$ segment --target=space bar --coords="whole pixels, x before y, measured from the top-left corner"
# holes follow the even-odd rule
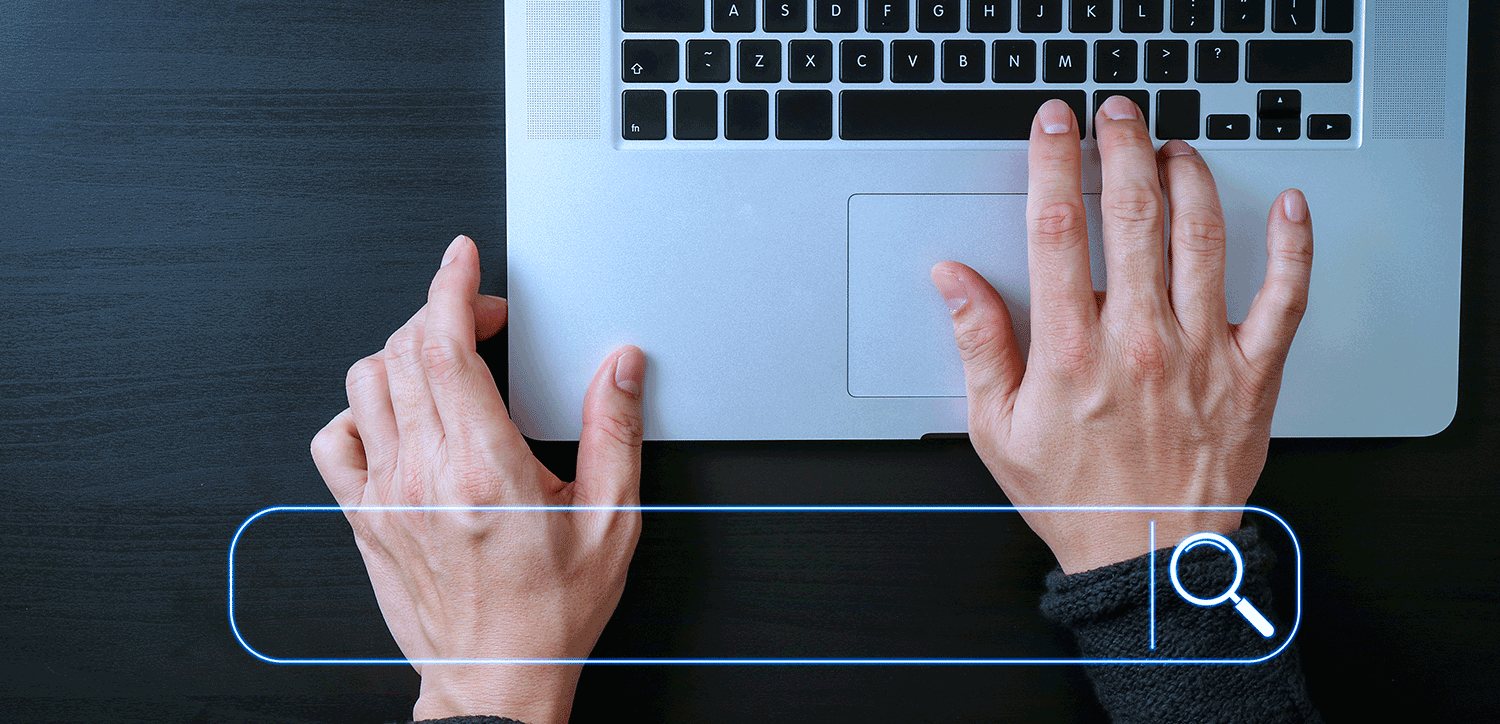
[[[845,90],[840,93],[840,138],[847,140],[1025,140],[1029,138],[1032,121],[1038,108],[1049,99],[1058,98],[1068,103],[1078,119],[1086,119],[1086,94],[1081,90]]]

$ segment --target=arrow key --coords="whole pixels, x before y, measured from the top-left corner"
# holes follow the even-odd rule
[[[1250,117],[1246,115],[1222,114],[1212,114],[1207,117],[1207,138],[1211,140],[1246,140],[1250,138]]]
[[[1314,114],[1308,116],[1308,138],[1316,140],[1347,140],[1351,137],[1352,121],[1350,115],[1336,114]]]
[[[1258,120],[1258,138],[1262,140],[1296,140],[1300,138],[1300,119],[1296,117],[1289,118],[1271,117],[1263,117]]]
[[[678,56],[678,40],[624,40],[622,44],[622,78],[623,82],[662,83],[673,83],[679,79]]]

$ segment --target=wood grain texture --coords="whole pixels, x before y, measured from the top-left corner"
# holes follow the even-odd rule
[[[343,370],[382,342],[420,304],[444,244],[459,232],[479,239],[488,293],[504,292],[503,11],[497,4],[268,2],[8,3],[0,15],[0,482],[0,701],[14,720],[42,722],[386,722],[405,718],[417,688],[406,667],[274,667],[248,656],[230,636],[225,610],[226,551],[242,519],[269,504],[331,504],[306,450],[313,433],[343,407]],[[1307,591],[1300,643],[1314,697],[1331,720],[1379,719],[1394,707],[1417,706],[1436,720],[1483,718],[1500,708],[1493,652],[1500,648],[1500,499],[1495,489],[1500,462],[1500,242],[1495,46],[1500,8],[1475,2],[1459,417],[1448,431],[1426,440],[1276,440],[1254,502],[1284,514],[1303,539]],[[647,531],[619,615],[599,645],[600,656],[718,646],[740,629],[715,614],[745,616],[765,647],[795,646],[812,631],[834,642],[917,649],[933,644],[931,628],[838,619],[860,587],[933,586],[933,599],[911,616],[947,616],[937,630],[1011,636],[1063,656],[1071,644],[1036,612],[1048,551],[1015,521],[980,534],[955,523],[820,533],[771,521],[725,525],[689,518]],[[609,721],[624,712],[658,721],[1087,722],[1103,720],[1077,667],[589,667],[582,678],[575,722]],[[1004,503],[966,443],[661,443],[645,448],[647,503]],[[330,573],[329,596],[356,608],[364,593],[361,570]],[[538,455],[570,477],[574,445],[537,444]],[[894,565],[871,566],[860,552],[895,545]],[[985,609],[944,604],[978,584]],[[382,622],[366,613],[344,621],[348,629],[381,632]],[[951,558],[953,541],[969,541],[974,559]],[[288,553],[311,563],[321,548],[307,545]]]

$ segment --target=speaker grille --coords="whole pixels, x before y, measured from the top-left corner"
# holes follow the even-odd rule
[[[1401,0],[1396,2],[1368,2],[1369,16],[1368,34],[1372,56],[1372,137],[1379,139],[1439,139],[1445,136],[1447,69],[1448,0]]]
[[[527,0],[526,9],[527,75],[526,104],[527,137],[531,139],[594,139],[600,137],[600,4],[598,0]]]

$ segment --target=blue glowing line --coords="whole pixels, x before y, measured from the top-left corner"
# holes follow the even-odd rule
[[[240,646],[255,657],[272,664],[295,665],[391,665],[432,664],[469,665],[767,665],[790,666],[853,665],[1108,665],[1257,664],[1278,656],[1290,644],[1299,629],[1302,611],[1302,562],[1300,544],[1294,531],[1281,516],[1259,506],[986,506],[766,505],[557,506],[543,505],[459,506],[321,506],[274,506],[260,510],[246,519],[236,530],[228,550],[228,616],[231,629]],[[418,511],[590,511],[699,512],[995,512],[1053,511],[1071,512],[1224,511],[1256,512],[1277,521],[1286,531],[1294,547],[1296,592],[1296,617],[1281,646],[1257,659],[1084,659],[865,658],[641,659],[634,658],[598,659],[281,659],[262,654],[247,643],[237,625],[235,614],[235,555],[240,537],[251,523],[263,516],[277,512]],[[1154,524],[1152,520],[1152,565],[1154,573]],[[1152,610],[1154,642],[1154,594]]]
[[[1156,556],[1155,533],[1155,519],[1151,519],[1149,525],[1148,562],[1149,566],[1148,589],[1149,629],[1149,650],[1155,651],[1156,647],[1155,628],[1155,560]]]

